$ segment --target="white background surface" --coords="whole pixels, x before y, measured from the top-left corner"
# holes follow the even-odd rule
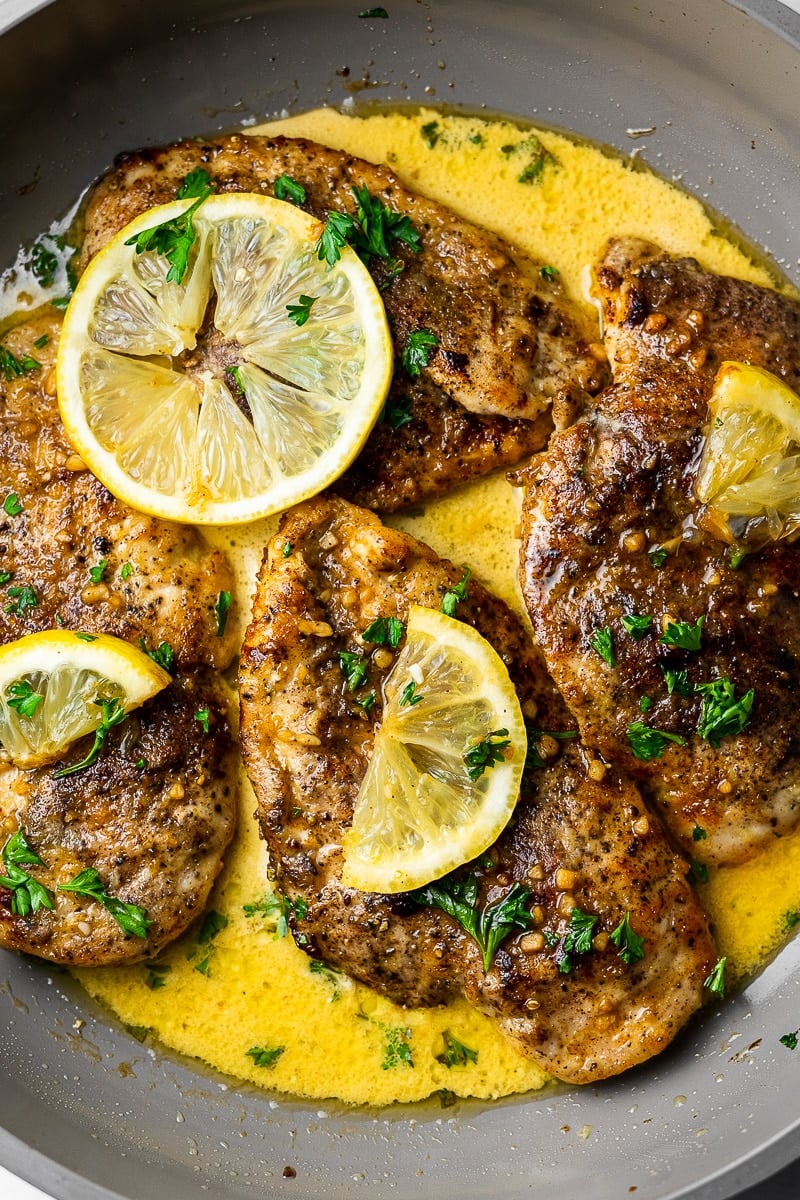
[[[14,1177],[0,1165],[0,1200],[52,1200],[40,1190]],[[800,1195],[800,1182],[787,1181],[786,1185],[767,1182],[758,1190],[759,1197],[763,1194],[764,1200],[796,1200]],[[42,5],[32,0],[0,0],[0,26],[5,26],[22,14],[31,12]],[[785,6],[800,14],[800,0],[782,0]],[[151,1200],[163,1200],[159,1196]]]

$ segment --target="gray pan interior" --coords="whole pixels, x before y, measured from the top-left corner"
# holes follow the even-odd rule
[[[12,261],[19,243],[46,227],[119,150],[321,104],[421,101],[508,111],[576,130],[646,160],[702,196],[764,244],[789,274],[800,280],[800,219],[795,178],[800,154],[800,18],[770,0],[734,6],[722,0],[665,0],[656,7],[614,0],[386,0],[389,19],[359,19],[362,0],[116,0],[55,0],[0,36],[1,263]],[[366,1112],[290,1102],[244,1089],[139,1043],[88,1002],[68,976],[42,964],[0,953],[1,1162],[62,1200],[262,1197],[407,1197],[516,1198],[590,1195],[595,1200],[729,1197],[800,1154],[796,1059],[777,1039],[799,1021],[800,942],[794,943],[743,993],[703,1016],[662,1059],[601,1087],[486,1105]],[[633,140],[626,131],[653,127],[650,137]]]

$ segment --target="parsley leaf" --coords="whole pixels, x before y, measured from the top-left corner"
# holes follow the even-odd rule
[[[626,614],[621,618],[624,629],[634,640],[639,640],[649,632],[652,626],[653,620],[652,616],[648,615]]]
[[[54,909],[53,893],[22,869],[23,865],[44,866],[44,862],[28,843],[22,829],[18,829],[14,834],[10,836],[3,847],[1,855],[6,874],[0,876],[0,886],[11,890],[11,911],[13,915],[26,916],[43,908]]]
[[[675,670],[662,666],[662,669],[668,694],[672,696],[673,692],[685,697],[691,696],[694,692],[694,685],[690,682],[687,669]]]
[[[14,709],[23,717],[32,718],[44,698],[42,694],[34,692],[32,685],[27,679],[20,679],[12,683],[6,690],[5,696],[8,707]]]
[[[782,1035],[779,1039],[780,1044],[781,1044],[792,1050],[796,1049],[798,1044],[798,1034],[800,1030]]]
[[[196,238],[193,220],[197,210],[203,202],[214,190],[214,186],[206,172],[198,169],[187,175],[177,194],[179,199],[194,198],[194,202],[180,215],[144,230],[126,240],[125,245],[134,245],[137,256],[149,250],[164,257],[170,265],[165,281],[181,284],[188,268],[189,255]]]
[[[487,734],[479,741],[468,749],[463,757],[468,769],[467,773],[471,781],[475,781],[481,777],[487,768],[492,767],[505,758],[504,751],[511,745],[507,728],[501,728]]]
[[[388,645],[393,648],[397,647],[404,633],[404,626],[402,621],[395,617],[378,617],[362,632],[361,639],[374,644],[383,645]]]
[[[292,321],[299,327],[303,326],[308,320],[310,316],[312,307],[318,297],[312,297],[301,293],[296,304],[288,304],[286,307],[289,318]]]
[[[421,368],[429,365],[431,351],[435,350],[439,343],[438,337],[429,329],[425,328],[409,332],[401,358],[402,364],[409,376],[413,378],[418,377],[421,372]]]
[[[54,778],[62,778],[87,768],[96,762],[109,733],[113,727],[125,721],[128,715],[118,697],[108,698],[99,695],[91,702],[101,708],[102,717],[100,723],[95,731],[94,742],[86,756],[78,762],[54,771]]]
[[[23,511],[23,506],[19,499],[17,493],[12,491],[6,497],[3,503],[3,509],[7,515],[14,516]]]
[[[694,625],[684,622],[669,622],[660,640],[665,645],[689,651],[699,651],[701,647],[702,626],[704,618],[700,616]]]
[[[655,729],[641,722],[635,722],[628,725],[626,733],[634,756],[641,761],[648,761],[662,756],[666,748],[668,741],[682,746],[686,744],[685,739],[677,735]]]
[[[366,681],[369,673],[369,662],[361,655],[354,652],[340,651],[338,655],[342,671],[345,676],[347,691],[353,692]]]
[[[461,1042],[446,1030],[443,1031],[444,1047],[444,1052],[436,1056],[436,1061],[450,1069],[459,1066],[465,1066],[469,1063],[476,1064],[478,1060],[478,1051],[471,1048]]]
[[[433,149],[442,135],[438,121],[434,120],[421,126],[420,132],[425,142],[429,149]]]
[[[301,205],[305,203],[307,195],[305,187],[299,182],[292,177],[286,174],[281,174],[275,181],[273,189],[275,197],[281,200],[286,200],[297,205]]]
[[[139,637],[139,647],[155,662],[165,670],[171,674],[174,662],[174,652],[170,644],[164,641],[154,650],[148,649],[144,637]]]
[[[619,957],[627,964],[644,959],[644,939],[633,931],[630,922],[630,913],[626,912],[619,924],[609,936],[612,943],[619,948]]]
[[[13,601],[4,607],[4,611],[23,618],[26,612],[38,606],[38,599],[34,590],[30,585],[8,588],[7,595]]]
[[[216,623],[216,636],[221,637],[224,635],[232,600],[230,591],[220,591],[217,596],[214,606],[214,612]]]
[[[611,667],[616,666],[616,661],[613,644],[613,636],[610,627],[605,627],[596,631],[588,640],[589,646]]]
[[[410,396],[399,396],[386,401],[381,414],[381,421],[387,423],[395,430],[401,428],[413,420],[413,402]]]
[[[102,582],[108,563],[108,559],[101,559],[96,565],[89,568],[89,573],[92,583],[98,584]]]
[[[270,1047],[260,1046],[254,1046],[246,1051],[246,1054],[252,1058],[255,1066],[267,1069],[272,1069],[285,1051],[285,1046]]]
[[[348,214],[335,211],[330,211],[315,248],[319,259],[327,262],[329,266],[333,266],[341,256],[340,251],[354,235],[356,224],[354,218]]]
[[[446,615],[451,617],[455,616],[457,604],[466,600],[468,595],[467,588],[471,573],[470,568],[464,567],[463,569],[464,573],[458,583],[456,584],[444,594],[441,605],[441,611]]]
[[[733,685],[729,679],[719,679],[711,682],[697,685],[695,690],[702,695],[701,710],[698,726],[698,731],[701,737],[706,739],[717,749],[722,738],[740,733],[748,724],[754,699],[754,692],[752,688],[737,700],[735,694]]]
[[[19,377],[41,367],[41,363],[25,353],[20,360],[6,347],[0,346],[0,371],[4,376],[6,382],[10,382]]]
[[[99,875],[94,867],[85,869],[67,883],[59,885],[58,891],[69,892],[90,898],[101,904],[110,914],[124,932],[143,939],[147,937],[147,931],[152,922],[147,916],[144,908],[137,904],[125,902],[108,894],[101,883]]]
[[[195,712],[194,719],[199,722],[204,732],[208,735],[210,727],[210,713],[208,708],[204,708]]]
[[[421,239],[409,218],[388,208],[377,198],[370,196],[366,187],[353,187],[352,191],[356,202],[356,216],[334,211],[329,212],[322,232],[315,248],[319,259],[333,265],[340,257],[341,248],[349,243],[366,265],[373,256],[386,260],[391,258],[389,242],[401,241],[417,253],[421,248]]]
[[[408,706],[412,707],[422,701],[423,696],[416,693],[417,683],[412,680],[403,689],[399,703],[400,706]]]
[[[215,186],[209,174],[203,168],[195,168],[185,176],[176,194],[176,199],[195,198],[204,199],[215,190]]]
[[[412,898],[419,904],[439,908],[456,920],[476,942],[481,950],[484,968],[488,973],[498,947],[508,934],[515,929],[526,930],[531,928],[533,920],[526,904],[531,894],[530,890],[517,883],[510,888],[506,895],[481,910],[477,909],[478,887],[474,874],[460,878],[446,877],[412,893]]]
[[[384,1056],[381,1066],[383,1070],[392,1069],[402,1064],[411,1068],[414,1066],[410,1044],[411,1030],[407,1028],[382,1025],[385,1039],[384,1044]]]

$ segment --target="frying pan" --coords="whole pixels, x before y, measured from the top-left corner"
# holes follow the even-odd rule
[[[63,212],[118,150],[226,128],[321,104],[358,106],[369,101],[443,103],[519,114],[576,131],[643,158],[711,203],[766,247],[786,273],[800,282],[800,216],[795,178],[800,152],[800,18],[773,1],[666,0],[657,7],[614,0],[386,0],[388,19],[358,18],[361,0],[62,0],[41,6],[22,1],[31,15],[0,36],[1,264]],[[663,1057],[601,1086],[483,1104],[366,1111],[305,1104],[248,1089],[139,1042],[91,1003],[65,972],[9,954],[0,954],[1,1163],[62,1200],[130,1200],[267,1197],[400,1199],[414,1195],[469,1200],[592,1196],[592,1200],[723,1200],[800,1154],[797,1084],[800,1059],[778,1042],[799,1021],[800,942],[793,943],[742,992],[703,1014]],[[632,140],[627,130],[654,129],[647,139]]]

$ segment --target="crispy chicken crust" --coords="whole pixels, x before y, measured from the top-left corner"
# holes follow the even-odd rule
[[[797,390],[800,385],[800,304],[789,297],[747,282],[705,274],[694,260],[672,260],[657,247],[633,240],[614,241],[596,272],[614,381],[582,419],[555,437],[519,478],[525,485],[521,566],[523,587],[535,631],[553,677],[579,723],[585,743],[641,781],[678,842],[697,860],[714,864],[743,861],[778,835],[795,829],[800,818],[800,712],[796,701],[800,672],[800,554],[796,544],[773,543],[732,568],[726,544],[702,528],[693,490],[714,376],[725,358],[765,366]],[[752,713],[744,731],[713,744],[697,735],[702,696],[691,686],[729,678],[739,698],[754,688]],[[626,730],[638,721],[686,740],[687,745],[668,744],[662,755],[645,762],[632,753]],[[660,640],[667,621],[695,623],[703,621],[700,651],[671,648]],[[653,616],[652,632],[637,639],[626,634],[621,618],[630,614]],[[612,632],[614,665],[604,661],[590,642],[605,628]],[[688,672],[689,695],[668,692],[664,670]],[[661,565],[651,562],[650,551],[665,549]],[[644,695],[653,702],[644,717],[639,704]]]
[[[381,686],[394,656],[383,646],[370,653],[370,681],[354,693],[348,693],[338,654],[370,651],[359,635],[376,616],[405,616],[411,602],[439,608],[444,594],[460,580],[462,571],[410,536],[384,527],[375,515],[337,498],[318,498],[288,512],[265,555],[240,668],[241,735],[245,762],[258,799],[258,816],[276,880],[294,903],[293,932],[302,948],[405,1005],[440,1004],[459,992],[494,1018],[522,1049],[563,1081],[586,1082],[618,1073],[664,1048],[702,1001],[703,984],[716,958],[706,918],[686,878],[686,863],[672,852],[657,822],[649,818],[637,788],[571,740],[541,739],[546,765],[528,772],[513,821],[486,858],[463,869],[475,871],[481,906],[503,897],[516,881],[530,890],[531,929],[506,937],[486,973],[478,946],[449,915],[417,903],[412,895],[363,894],[341,884],[341,846],[381,717]],[[473,580],[457,614],[490,639],[511,672],[525,711],[539,729],[563,731],[573,725],[518,617]],[[558,969],[571,913],[575,907],[598,917],[592,951],[576,957],[572,970]],[[627,964],[609,937],[626,915],[645,946],[643,959]],[[377,699],[368,716],[356,701],[373,688]]]
[[[557,409],[601,388],[608,375],[593,323],[563,295],[558,281],[540,276],[540,266],[498,237],[463,220],[439,204],[405,190],[391,170],[305,140],[236,134],[202,141],[188,140],[166,147],[123,154],[92,190],[85,210],[81,267],[127,222],[154,205],[173,199],[186,174],[200,167],[210,175],[218,191],[251,191],[272,195],[276,178],[286,174],[306,188],[305,209],[323,221],[330,209],[354,213],[353,187],[364,187],[390,209],[410,217],[423,242],[419,254],[397,242],[391,243],[392,262],[374,257],[369,267],[382,291],[396,348],[395,397],[411,399],[410,422],[394,436],[378,425],[344,488],[352,498],[390,510],[439,494],[466,479],[518,461],[543,446],[553,422],[544,415],[555,401]],[[410,333],[429,328],[439,340],[418,387],[399,363]],[[403,264],[399,276],[391,278],[395,259]]]

